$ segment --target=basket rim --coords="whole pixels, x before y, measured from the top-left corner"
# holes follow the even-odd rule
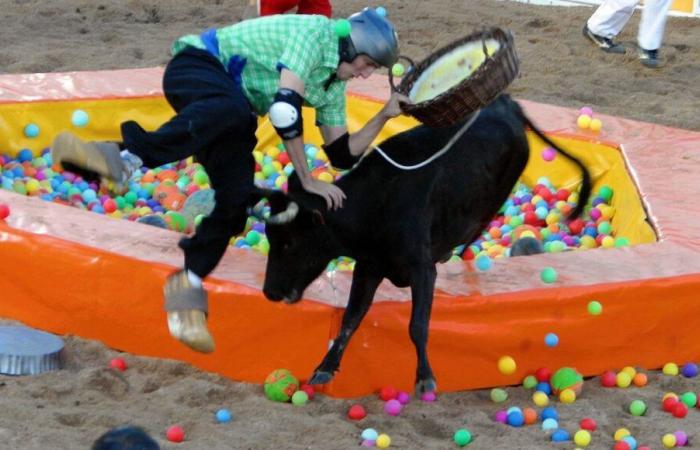
[[[471,83],[473,79],[478,79],[499,60],[505,57],[506,52],[512,51],[514,40],[511,31],[506,31],[498,27],[492,27],[482,30],[473,32],[466,36],[457,39],[437,50],[421,61],[408,73],[404,76],[396,89],[400,93],[407,96],[414,84],[427,67],[438,59],[454,49],[468,42],[493,38],[506,45],[501,45],[497,51],[486,59],[472,74],[447,90],[430,99],[414,104],[402,104],[402,109],[410,115],[413,111],[429,108],[436,103],[441,103],[453,94]]]

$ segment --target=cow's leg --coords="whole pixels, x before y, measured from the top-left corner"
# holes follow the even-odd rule
[[[383,278],[367,271],[363,264],[358,262],[355,268],[348,303],[344,313],[339,333],[323,360],[315,370],[308,384],[326,384],[332,379],[339,366],[344,351],[351,337],[358,327],[369,309],[377,289]]]
[[[412,309],[409,330],[411,338],[415,346],[417,355],[417,366],[415,390],[417,397],[426,392],[431,392],[437,389],[436,381],[428,360],[427,351],[428,330],[431,312],[436,275],[436,269],[434,264],[419,264],[411,268]]]

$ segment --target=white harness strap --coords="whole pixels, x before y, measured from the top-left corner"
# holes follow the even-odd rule
[[[398,163],[389,157],[380,147],[376,146],[374,148],[385,160],[397,168],[403,170],[414,170],[425,166],[449,151],[452,146],[471,126],[479,115],[481,110],[477,110],[465,124],[446,144],[442,149],[421,163],[409,166],[403,165]]]

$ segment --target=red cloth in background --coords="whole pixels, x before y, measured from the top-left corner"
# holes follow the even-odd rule
[[[259,0],[260,4],[260,16],[272,15],[275,14],[282,14],[296,7],[297,7],[297,14],[325,15],[323,16],[331,17],[332,11],[332,7],[329,0]]]

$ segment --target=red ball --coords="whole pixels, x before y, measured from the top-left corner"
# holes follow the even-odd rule
[[[313,386],[307,384],[303,384],[300,386],[300,390],[302,390],[308,395],[308,399],[311,400],[314,398],[315,392]]]
[[[288,154],[286,153],[288,152],[282,152],[278,155],[277,159],[282,165],[283,166],[284,166],[290,162],[290,159]]]
[[[576,235],[580,234],[582,231],[584,227],[584,221],[579,218],[569,222],[568,225],[571,234]]]
[[[535,375],[536,379],[540,382],[549,382],[550,379],[552,375],[552,371],[549,368],[543,367],[536,370]]]
[[[169,441],[178,443],[184,441],[185,435],[184,429],[178,425],[173,425],[167,429],[166,433],[166,437]]]
[[[462,255],[462,259],[465,260],[472,260],[476,257],[475,256],[471,248],[467,248],[463,253]]]
[[[358,404],[353,404],[350,408],[347,415],[350,420],[360,420],[366,417],[366,411],[364,407],[362,405]]]
[[[570,195],[570,191],[562,188],[557,191],[555,195],[556,200],[562,201],[566,201]]]
[[[596,430],[597,426],[596,422],[594,419],[590,418],[583,418],[580,422],[580,428],[586,430],[593,432]]]
[[[677,403],[673,408],[673,409],[672,413],[674,417],[679,418],[685,418],[688,413],[688,408],[685,404],[681,402],[677,402]]]
[[[113,358],[110,362],[110,367],[121,371],[125,371],[127,369],[127,365],[123,358]]]
[[[679,402],[676,398],[672,397],[669,396],[663,400],[662,405],[663,410],[667,412],[673,412],[673,411],[675,407]]]
[[[631,446],[625,441],[624,441],[620,440],[622,441],[617,441],[614,446],[614,450],[631,450]]]
[[[379,396],[381,400],[386,401],[394,399],[398,396],[398,392],[397,389],[391,386],[385,386],[380,389]]]
[[[102,205],[106,213],[111,213],[117,210],[117,205],[115,201],[113,199],[109,198],[104,201],[103,205]]]
[[[536,225],[539,223],[539,219],[535,213],[531,211],[527,211],[524,215],[524,223],[528,225]]]
[[[10,212],[10,211],[9,207],[5,204],[0,204],[0,220],[4,220],[5,219],[9,216]]]
[[[601,375],[601,385],[604,387],[615,387],[617,384],[617,378],[616,374],[612,371],[607,371]]]

